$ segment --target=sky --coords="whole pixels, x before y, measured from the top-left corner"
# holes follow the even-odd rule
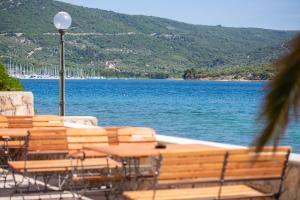
[[[60,0],[65,2],[77,5],[113,11],[121,13],[154,16],[172,19],[183,22],[202,25],[220,25],[230,27],[252,27],[282,30],[300,30],[300,0]]]

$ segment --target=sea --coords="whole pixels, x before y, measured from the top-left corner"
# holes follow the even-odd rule
[[[264,125],[259,116],[266,89],[266,82],[228,81],[199,81],[165,80],[104,79],[102,80],[66,80],[66,115],[72,115],[97,116],[100,126],[141,126],[155,128],[158,134],[218,142],[242,145],[252,145],[256,136],[260,133]],[[38,114],[58,114],[59,84],[58,80],[21,80],[24,86],[26,91],[32,91],[34,95],[35,111]],[[287,132],[281,141],[281,145],[291,145],[294,152],[300,153],[300,121],[291,123]]]

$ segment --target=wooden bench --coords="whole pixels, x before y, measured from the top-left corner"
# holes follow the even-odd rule
[[[154,190],[128,192],[124,192],[124,196],[129,199],[140,200],[156,199],[158,200],[191,199],[244,199],[265,197],[269,197],[279,199],[286,168],[290,152],[290,147],[279,147],[275,153],[271,147],[265,147],[262,152],[256,153],[254,148],[229,150],[212,150],[196,151],[181,153],[163,153],[162,157],[157,184]],[[266,180],[276,180],[280,181],[278,191],[261,191],[245,184],[243,182],[254,181],[263,181]],[[202,188],[193,188],[165,189],[157,190],[156,188],[160,186],[173,186],[185,184],[190,184],[195,185],[199,183],[206,184],[217,184],[217,186],[206,186]],[[237,185],[228,185],[227,183],[236,182]]]
[[[109,142],[107,133],[105,129],[100,127],[96,127],[98,128],[68,128],[66,133],[67,135],[67,139],[69,154],[74,156],[77,154],[80,156],[82,156],[81,152],[84,152],[84,156],[87,157],[101,157],[106,156],[106,154],[99,152],[91,151],[87,150],[83,150],[83,145],[89,145],[93,144],[109,146]]]

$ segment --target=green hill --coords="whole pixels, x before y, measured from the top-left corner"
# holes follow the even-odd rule
[[[87,8],[50,0],[1,0],[0,5],[0,55],[8,62],[8,56],[12,55],[13,61],[22,64],[29,64],[37,68],[43,65],[53,66],[58,64],[58,36],[52,21],[56,13],[63,10],[69,12],[73,19],[72,26],[66,38],[66,67],[87,70],[96,69],[104,75],[114,75],[156,77],[180,77],[186,69],[195,68],[228,67],[244,65],[252,65],[270,63],[287,50],[287,41],[295,35],[296,31],[280,31],[252,28],[232,28],[217,26],[192,25],[171,20],[156,17],[128,15],[97,9]]]

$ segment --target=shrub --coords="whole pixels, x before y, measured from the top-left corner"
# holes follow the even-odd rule
[[[18,79],[14,78],[9,76],[3,64],[0,64],[0,91],[20,91],[24,90],[23,86],[22,85]]]

